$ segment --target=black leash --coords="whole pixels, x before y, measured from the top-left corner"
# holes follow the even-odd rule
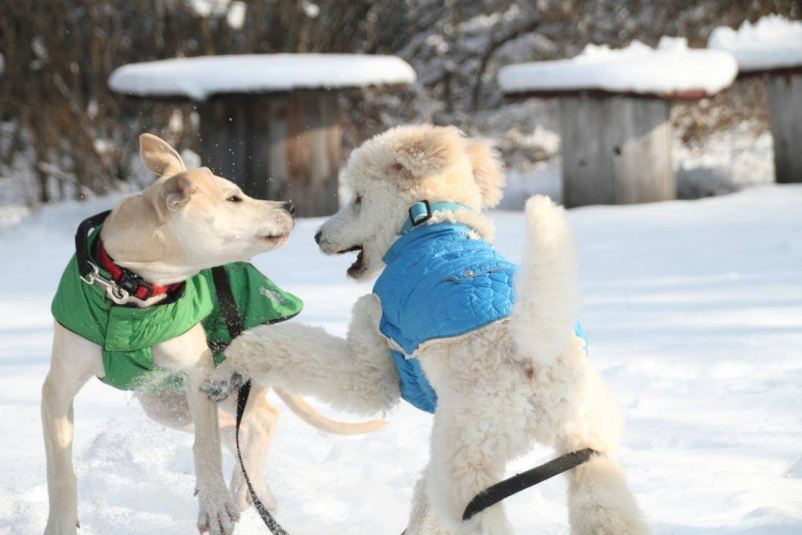
[[[568,453],[548,462],[495,484],[475,496],[465,509],[462,520],[466,521],[487,508],[515,494],[578,466],[590,460],[592,456],[599,453],[594,450],[589,448]]]
[[[257,496],[245,468],[240,447],[239,437],[240,427],[251,389],[251,380],[241,386],[238,393],[236,413],[236,431],[235,438],[238,460],[254,506],[265,524],[274,535],[289,535],[287,531],[282,528]],[[237,308],[228,277],[224,267],[220,266],[212,268],[212,275],[221,311],[232,340],[238,337],[244,331],[244,324]]]

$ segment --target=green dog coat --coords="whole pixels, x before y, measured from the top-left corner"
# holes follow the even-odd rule
[[[165,303],[145,308],[116,304],[109,300],[102,286],[85,284],[80,277],[75,254],[65,269],[52,305],[52,313],[57,322],[70,331],[101,346],[105,373],[102,381],[121,390],[147,389],[154,390],[182,385],[180,377],[156,366],[153,360],[152,347],[187,332],[196,324],[202,323],[216,366],[225,360],[223,352],[231,340],[219,303],[211,271],[207,269],[187,280],[176,298],[167,298]],[[235,262],[224,266],[245,329],[286,320],[300,313],[304,303],[297,297],[282,290],[249,263]],[[100,226],[87,239],[88,253],[92,258],[100,231]],[[110,274],[101,268],[100,275],[109,280]]]

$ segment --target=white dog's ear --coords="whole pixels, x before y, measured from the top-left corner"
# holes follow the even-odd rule
[[[184,174],[180,174],[165,180],[160,189],[160,198],[167,210],[172,211],[177,210],[186,204],[194,193],[198,191],[198,186]]]
[[[152,172],[160,176],[171,176],[186,170],[186,166],[178,153],[166,142],[160,138],[154,135],[145,133],[141,135],[139,139],[140,143],[140,157],[144,165]]]
[[[402,135],[395,139],[391,146],[394,162],[390,170],[396,172],[405,178],[413,179],[440,174],[453,165],[457,161],[464,135],[456,127],[417,127],[411,128],[399,127],[405,130]]]
[[[502,191],[505,184],[505,178],[501,158],[492,141],[485,139],[476,138],[466,140],[466,148],[471,164],[475,181],[480,188],[483,207],[488,208],[495,207],[500,201],[503,195]]]

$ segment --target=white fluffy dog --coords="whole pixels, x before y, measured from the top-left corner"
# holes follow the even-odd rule
[[[615,456],[622,423],[614,403],[585,353],[583,340],[572,332],[578,315],[578,291],[574,248],[563,210],[544,197],[535,197],[526,204],[528,238],[523,264],[515,282],[517,300],[509,316],[459,336],[429,340],[404,357],[417,360],[437,395],[429,465],[417,486],[407,535],[512,533],[500,503],[463,522],[463,512],[474,495],[503,479],[508,461],[530,450],[535,441],[552,446],[559,454],[590,448],[602,453],[568,473],[571,533],[620,535],[649,533]],[[470,227],[469,239],[493,241],[493,222],[481,211],[499,203],[503,179],[500,161],[488,141],[466,138],[455,128],[403,125],[367,141],[351,155],[344,176],[354,195],[352,202],[326,221],[316,238],[324,254],[360,251],[347,275],[356,280],[369,280],[383,272],[385,255],[398,239],[411,206],[421,201],[459,203],[465,208],[436,212],[424,225],[452,222]],[[319,397],[339,408],[364,414],[390,410],[401,397],[400,377],[391,351],[403,349],[379,330],[384,308],[376,293],[358,299],[346,339],[334,337],[322,330],[295,323],[256,328],[240,337],[227,351],[227,360],[206,383],[207,390],[225,394],[238,386],[241,374],[256,381]]]

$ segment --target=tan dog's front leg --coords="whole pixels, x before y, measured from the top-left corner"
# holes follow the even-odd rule
[[[73,398],[92,375],[103,375],[101,351],[99,346],[81,338],[56,324],[50,370],[42,388],[41,412],[46,451],[49,511],[45,535],[61,535],[77,533],[78,522],[77,509],[77,483],[71,458],[73,437]]]
[[[234,530],[235,524],[239,519],[239,511],[226,485],[222,471],[222,459],[220,435],[218,424],[218,406],[200,391],[200,385],[206,376],[213,368],[212,355],[207,345],[204,331],[201,325],[198,325],[183,335],[154,347],[154,362],[157,366],[181,372],[185,376],[184,386],[188,404],[194,425],[195,442],[193,447],[199,503],[198,529],[203,533],[208,531],[213,535],[230,535]]]
[[[186,384],[187,399],[194,423],[195,430],[194,455],[199,505],[198,528],[202,533],[207,531],[214,535],[228,535],[234,532],[234,525],[239,519],[239,509],[235,503],[225,482],[222,471],[222,458],[217,405],[200,391],[200,385],[205,374],[194,371],[189,374]],[[207,349],[208,355],[202,359],[211,362],[212,356]]]

